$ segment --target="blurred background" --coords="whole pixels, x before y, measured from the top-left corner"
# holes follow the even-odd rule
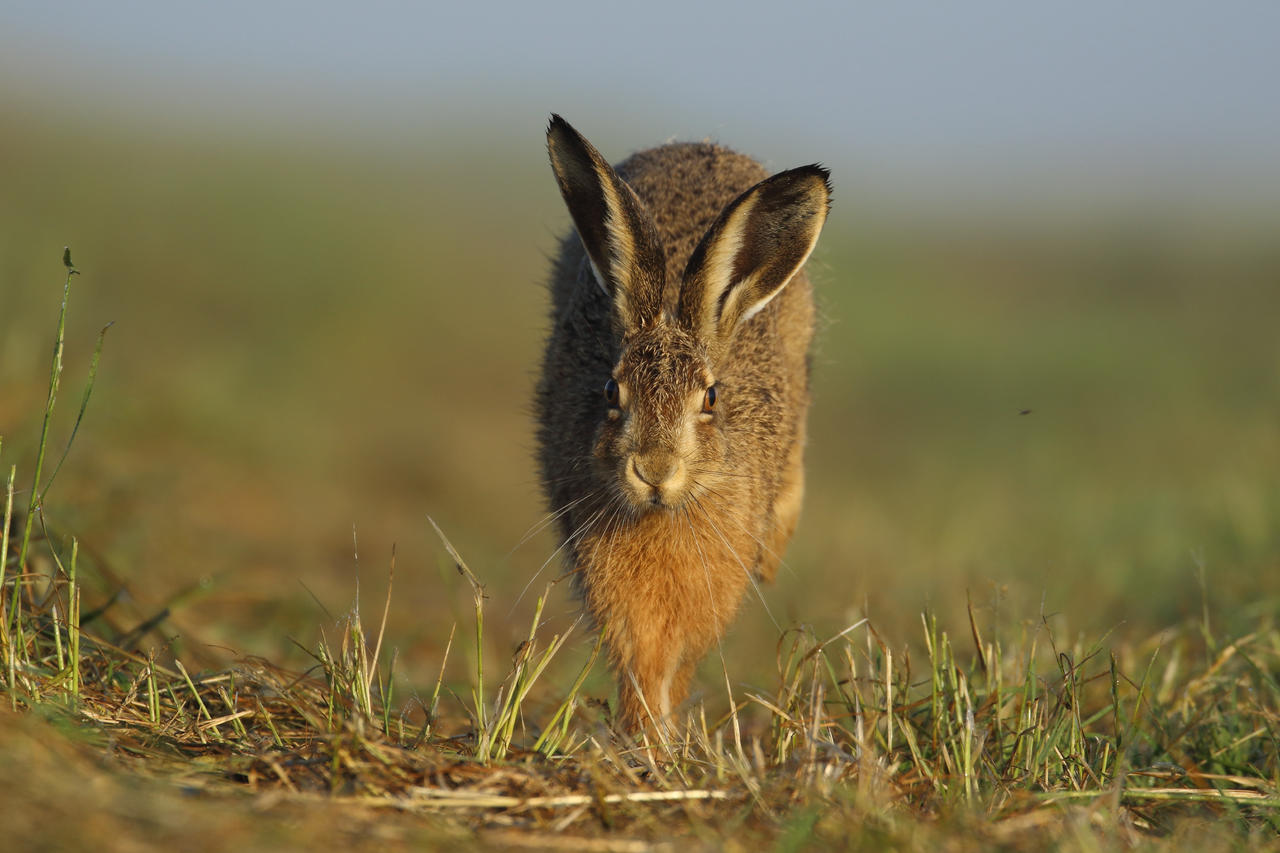
[[[393,545],[397,552],[388,642],[413,686],[429,685],[452,622],[469,619],[469,596],[426,520],[435,518],[488,586],[487,638],[502,660],[526,631],[536,593],[559,573],[548,533],[523,538],[544,516],[532,460],[530,398],[544,330],[547,259],[569,224],[544,157],[547,114],[560,111],[613,160],[669,139],[715,139],[779,169],[819,160],[832,168],[836,203],[811,268],[821,302],[805,515],[777,583],[748,604],[723,650],[735,677],[767,679],[780,626],[802,622],[833,633],[866,613],[892,647],[914,643],[926,608],[954,635],[967,632],[966,600],[998,639],[1050,619],[1065,636],[1144,635],[1208,611],[1218,626],[1245,623],[1280,603],[1280,138],[1279,6],[1266,2],[772,4],[655,2],[611,10],[592,3],[454,4],[279,2],[61,4],[8,0],[0,8],[0,459],[29,487],[68,244],[77,263],[55,448],[67,439],[98,329],[112,321],[89,413],[46,507],[49,521],[126,584],[140,613],[174,604],[167,631],[221,652],[263,654],[294,664],[359,594],[367,623],[381,610]],[[547,612],[562,627],[575,605],[557,590]]]

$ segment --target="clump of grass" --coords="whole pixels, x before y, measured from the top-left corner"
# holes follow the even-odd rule
[[[140,644],[165,617],[163,612],[127,625],[114,612],[115,596],[84,602],[86,563],[75,537],[67,547],[47,531],[41,509],[50,484],[39,477],[60,380],[66,308],[73,269],[70,258],[32,493],[21,517],[15,509],[15,465],[8,470],[0,544],[0,649],[3,653],[3,692],[12,710],[59,710],[83,727],[109,732],[113,752],[123,762],[210,792],[250,790],[300,799],[317,794],[364,809],[436,816],[502,844],[520,839],[563,844],[566,833],[637,840],[668,839],[675,832],[709,844],[777,843],[781,849],[858,845],[931,847],[960,831],[975,844],[1039,850],[1047,830],[1084,848],[1108,839],[1174,838],[1184,818],[1212,816],[1235,841],[1280,834],[1280,630],[1265,613],[1243,637],[1215,637],[1204,617],[1143,641],[1060,642],[1047,619],[1026,625],[1017,642],[987,641],[973,612],[959,642],[929,613],[922,617],[924,660],[897,650],[864,619],[827,638],[797,627],[779,637],[776,683],[731,691],[729,708],[714,718],[701,703],[664,731],[632,740],[610,731],[608,715],[581,693],[601,648],[599,633],[572,686],[548,685],[542,677],[580,623],[546,639],[541,596],[527,635],[495,689],[483,658],[485,587],[441,530],[431,523],[474,596],[474,669],[461,692],[443,682],[458,626],[451,629],[430,699],[395,703],[394,662],[383,653],[391,585],[377,632],[367,632],[357,604],[344,619],[336,646],[322,638],[308,672],[293,672],[256,657],[193,671],[168,646],[142,653]],[[77,425],[93,388],[92,368]]]

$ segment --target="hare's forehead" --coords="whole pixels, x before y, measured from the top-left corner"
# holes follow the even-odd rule
[[[682,330],[661,326],[654,329],[647,329],[629,336],[624,340],[617,370],[619,377],[633,384],[639,382],[649,386],[679,387],[691,389],[703,387],[713,381],[707,361],[705,350],[692,336]]]

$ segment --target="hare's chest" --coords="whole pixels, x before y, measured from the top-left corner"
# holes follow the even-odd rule
[[[682,512],[656,514],[636,520],[628,531],[605,533],[587,549],[588,563],[582,566],[586,603],[598,622],[626,628],[627,633],[686,637],[707,644],[722,632],[735,613],[750,582],[757,550],[751,537],[742,531],[725,530]]]

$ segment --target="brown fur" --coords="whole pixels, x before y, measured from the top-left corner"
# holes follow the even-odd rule
[[[622,719],[629,729],[664,718],[684,699],[695,666],[726,630],[754,576],[771,581],[798,517],[803,489],[804,428],[809,399],[807,357],[815,318],[810,283],[800,267],[817,237],[830,202],[825,170],[810,166],[771,177],[752,159],[712,144],[672,144],[640,152],[613,169],[567,123],[555,116],[547,134],[552,163],[577,229],[565,238],[551,273],[552,324],[536,398],[541,479],[586,608],[606,633],[612,667],[618,677]],[[703,409],[712,383],[718,396],[709,414]],[[617,384],[613,403],[604,390],[610,379]]]

